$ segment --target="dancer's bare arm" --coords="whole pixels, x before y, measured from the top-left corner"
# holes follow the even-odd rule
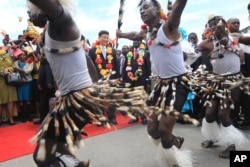
[[[116,33],[117,38],[124,38],[135,41],[136,40],[141,40],[139,41],[146,39],[146,33],[142,32],[144,31],[137,32],[133,31],[125,33],[124,33],[119,30],[117,30]]]
[[[238,34],[239,36],[238,42],[242,44],[249,45],[250,45],[250,36],[248,35],[244,35]]]
[[[48,32],[53,39],[61,41],[69,41],[74,40],[78,38],[80,34],[80,32],[76,25],[76,24],[67,10],[62,7],[61,4],[59,4],[57,0],[29,0],[30,2],[34,4],[40,9],[44,12],[44,14],[48,16],[49,22],[48,28]]]
[[[180,24],[181,18],[182,13],[186,5],[187,1],[188,0],[176,0],[174,4],[173,3],[173,8],[165,23],[163,27],[165,35],[170,39],[174,41],[178,40],[180,35],[179,36],[178,28]]]

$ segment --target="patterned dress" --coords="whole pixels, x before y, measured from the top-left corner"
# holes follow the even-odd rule
[[[3,104],[5,104],[9,102],[17,101],[17,97],[16,88],[17,87],[13,86],[6,85],[5,79],[3,74],[3,70],[7,68],[9,71],[13,71],[13,67],[12,69],[13,63],[12,59],[8,54],[4,53],[5,54],[0,54],[0,93],[0,105]]]

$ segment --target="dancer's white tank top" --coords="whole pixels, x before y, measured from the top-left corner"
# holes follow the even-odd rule
[[[241,64],[239,56],[235,53],[231,51],[223,49],[220,49],[219,46],[216,46],[216,42],[214,42],[214,53],[209,57],[211,58],[210,60],[213,67],[213,72],[216,74],[235,74],[240,72],[240,66]],[[223,58],[218,58],[220,53],[221,54],[223,55]]]
[[[48,61],[52,70],[53,75],[59,90],[62,96],[72,91],[78,90],[92,86],[92,82],[88,71],[86,59],[85,52],[82,47],[78,50],[67,54],[60,54],[52,53],[46,50],[45,49],[45,54]],[[45,39],[45,47],[50,48],[57,49],[68,48],[79,45],[80,39],[80,35],[78,40],[63,42],[60,41],[56,41],[52,39],[51,39],[46,30]]]
[[[156,70],[156,75],[157,75],[161,78],[169,78],[187,73],[187,71],[185,67],[183,54],[180,43],[170,48],[169,49],[163,46],[157,45],[152,44],[154,45],[149,46],[149,49],[151,57],[152,68],[156,68],[151,70],[153,71]],[[160,42],[166,44],[170,44],[174,42],[174,41],[169,40],[165,35],[163,31],[163,26],[161,26],[158,31],[156,39]]]

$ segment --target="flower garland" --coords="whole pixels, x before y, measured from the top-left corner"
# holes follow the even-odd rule
[[[106,46],[107,62],[104,68],[103,65],[103,61],[101,57],[101,53],[102,53],[100,46],[100,44],[98,43],[96,43],[96,49],[95,53],[96,57],[95,62],[100,72],[101,76],[105,76],[111,71],[112,71],[113,66],[112,65],[113,56],[112,55],[112,48],[110,46]]]
[[[238,43],[238,42],[228,35],[228,36],[223,37],[221,40],[216,40],[218,39],[213,40],[217,43],[215,43],[216,47],[217,47],[219,48],[215,51],[219,51],[219,53],[218,58],[222,58],[224,57],[224,53],[221,53],[221,50],[229,50],[227,51],[232,52],[234,53],[240,57],[240,49]],[[228,41],[227,42],[226,46],[220,43],[221,41],[222,40]]]
[[[164,47],[168,49],[171,49],[172,46],[176,46],[180,42],[181,38],[178,40],[171,43],[165,44],[157,40],[156,37],[157,32],[160,27],[165,21],[164,19],[161,19],[158,25],[156,26],[158,27],[153,27],[151,31],[149,31],[149,29],[148,25],[145,24],[141,25],[141,27],[142,31],[146,31],[148,34],[148,32],[150,33],[149,36],[149,41],[148,39],[147,44],[148,46],[155,45],[159,45]]]
[[[131,50],[127,53],[126,58],[127,56],[127,65],[126,69],[128,78],[133,81],[139,80],[138,79],[141,75],[142,77],[143,72],[142,71],[142,66],[144,63],[145,46],[144,44],[140,44],[139,49],[139,56],[136,60],[136,62],[138,66],[137,70],[136,70],[134,74],[132,71],[132,65],[133,51]]]
[[[239,56],[240,56],[240,49],[238,45],[238,42],[233,39],[230,35],[229,32],[230,34],[229,28],[230,30],[230,25],[226,23],[224,19],[221,16],[220,18],[219,16],[217,25],[225,23],[225,36],[221,37],[221,39],[218,39],[215,33],[216,32],[211,31],[211,29],[208,24],[207,24],[205,29],[203,33],[204,37],[208,40],[211,40],[215,42],[215,47],[218,49],[214,51],[219,51],[219,53],[218,58],[222,58],[224,57],[224,53],[225,51],[222,53],[221,54],[221,50],[227,50],[234,53]],[[217,16],[213,17],[215,18],[209,19],[212,20],[216,19]],[[222,42],[223,41],[225,42]]]
[[[160,20],[157,26],[158,27],[153,27],[151,31],[149,31],[149,26],[146,24],[141,25],[141,30],[147,33],[151,33],[149,35],[149,40],[147,41],[147,45],[150,46],[154,44],[155,45],[159,45],[164,47],[168,49],[171,49],[172,46],[176,46],[178,43],[179,45],[179,43],[181,39],[178,40],[168,44],[165,44],[157,40],[156,37],[157,32],[161,25],[167,20],[167,16],[165,12],[163,10],[159,2],[157,2],[157,4],[160,10],[159,17],[160,15]],[[173,1],[168,1],[168,3],[167,7],[169,12],[167,13],[170,14],[171,12],[173,7],[172,2]]]
[[[203,34],[206,39],[215,40],[216,38],[214,32],[211,31],[211,28],[210,28],[208,23],[207,22],[204,32],[203,30]],[[228,35],[230,33],[229,28],[230,30],[230,24],[229,24],[224,21],[225,26],[225,30]],[[224,20],[222,17],[217,19],[219,19],[219,20],[217,24],[222,24],[222,19]],[[216,18],[218,16],[215,16],[215,17],[209,20],[208,22]]]

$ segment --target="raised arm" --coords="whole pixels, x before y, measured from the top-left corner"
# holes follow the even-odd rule
[[[250,36],[248,35],[241,35],[239,38],[239,43],[245,44],[246,45],[250,45]]]
[[[116,37],[119,38],[124,38],[135,41],[135,40],[139,40],[140,41],[146,39],[146,35],[147,34],[143,33],[143,31],[138,32],[134,31],[129,32],[125,33],[122,32],[118,30],[116,32]]]
[[[55,40],[62,41],[70,41],[79,38],[80,32],[66,7],[64,6],[67,4],[61,4],[59,3],[64,1],[60,0],[28,0],[29,13],[30,19],[36,26],[42,26],[43,23],[49,21],[48,28],[48,32],[51,37]],[[35,10],[35,6],[39,8]]]
[[[186,5],[187,1],[188,0],[176,0],[174,4],[173,3],[173,8],[168,17],[166,22],[165,23],[163,28],[166,36],[170,39],[172,40],[176,40],[180,37],[179,36],[178,28],[180,24],[181,18],[182,13]]]

